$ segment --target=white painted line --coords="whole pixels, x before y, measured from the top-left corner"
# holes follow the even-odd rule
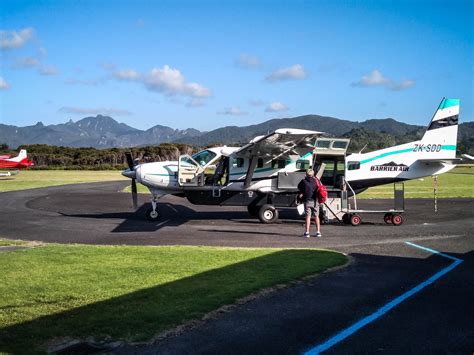
[[[379,318],[409,298],[451,271],[464,261],[444,253],[409,242],[404,242],[408,245],[449,259],[454,261],[448,267],[444,268],[413,288],[392,300],[367,317],[363,318],[347,328],[341,331],[324,342],[303,353],[306,354],[318,354],[329,349],[338,343],[355,333],[368,324]]]

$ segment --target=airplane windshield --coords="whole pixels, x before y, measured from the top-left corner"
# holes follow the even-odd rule
[[[202,166],[204,166],[210,162],[211,160],[215,158],[217,154],[211,151],[207,150],[203,150],[193,155],[192,157],[196,162]]]

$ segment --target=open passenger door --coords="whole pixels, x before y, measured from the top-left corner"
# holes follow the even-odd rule
[[[185,154],[180,156],[178,162],[178,182],[179,186],[202,186],[204,183],[204,169],[189,155]]]

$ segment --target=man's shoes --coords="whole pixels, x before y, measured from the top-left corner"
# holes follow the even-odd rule
[[[303,237],[308,238],[310,237],[310,233],[306,232],[305,232],[303,236]]]
[[[322,237],[322,234],[319,232],[317,232],[315,236],[315,237],[320,238]]]

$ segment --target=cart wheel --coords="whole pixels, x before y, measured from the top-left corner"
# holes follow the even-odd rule
[[[350,224],[351,222],[352,226],[357,226],[361,224],[361,220],[362,221],[360,216],[356,214],[352,215],[351,214],[350,220]]]
[[[392,221],[393,225],[398,226],[402,224],[403,223],[403,219],[401,215],[397,214],[394,214],[392,218]]]
[[[259,209],[258,216],[261,222],[264,223],[274,223],[278,218],[278,212],[274,206],[269,204],[265,204]]]
[[[384,216],[384,220],[386,224],[392,224],[392,220],[393,216],[391,213],[386,213]]]
[[[350,215],[346,213],[342,216],[342,219],[343,223],[348,224],[350,224]]]

